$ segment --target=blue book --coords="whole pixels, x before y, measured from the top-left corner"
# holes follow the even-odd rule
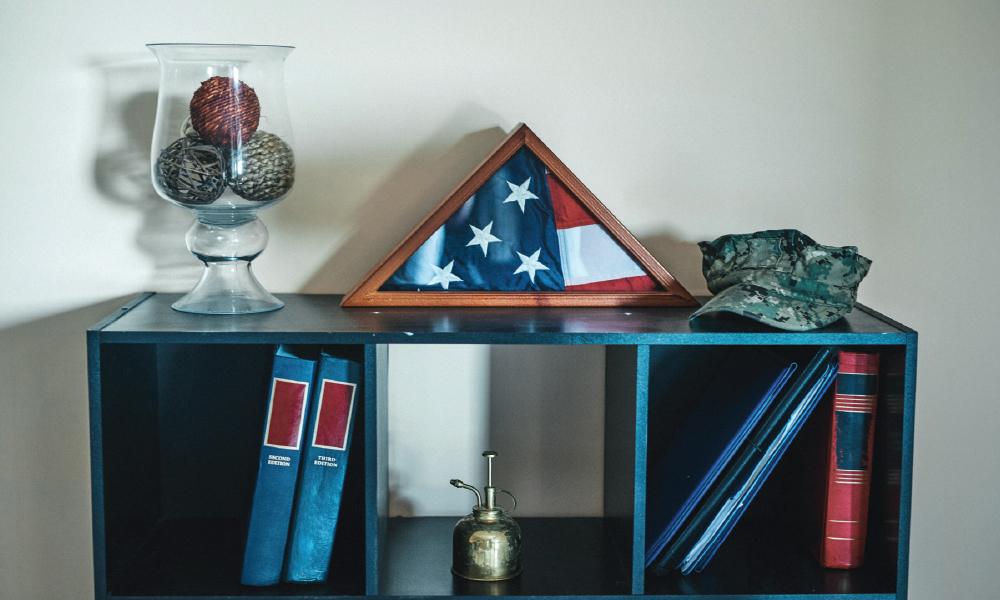
[[[302,439],[316,362],[299,356],[285,346],[279,346],[275,353],[257,478],[250,517],[241,578],[241,584],[257,586],[273,585],[280,581],[299,467]]]
[[[647,478],[649,489],[649,502],[647,506],[647,548],[644,564],[649,567],[672,539],[758,423],[797,368],[796,364],[766,350],[754,355],[751,361],[742,352],[730,352],[718,366],[708,386],[670,444],[654,461]]]
[[[680,570],[685,576],[695,571],[701,572],[715,555],[718,549],[731,532],[783,456],[809,416],[835,380],[838,368],[836,364],[828,364],[822,374],[802,398],[769,446],[765,448],[757,448],[759,458],[746,478],[725,503],[703,534],[680,564]]]
[[[326,580],[334,542],[348,460],[352,427],[357,409],[358,390],[361,379],[361,366],[358,362],[333,356],[324,352],[320,359],[313,399],[310,409],[304,458],[290,537],[285,580],[292,582],[322,582]]]

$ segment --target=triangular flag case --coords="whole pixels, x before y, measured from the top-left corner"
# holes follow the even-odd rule
[[[342,300],[345,306],[697,306],[694,299],[528,127],[520,125],[382,261]]]

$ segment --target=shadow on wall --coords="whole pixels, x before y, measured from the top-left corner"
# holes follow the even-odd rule
[[[101,93],[96,145],[98,150],[93,163],[93,175],[95,186],[108,201],[136,211],[141,215],[142,221],[136,236],[136,247],[152,261],[153,269],[148,285],[156,289],[188,289],[199,275],[202,268],[181,242],[192,218],[187,211],[160,198],[153,189],[150,177],[150,150],[156,111],[158,79],[158,68],[152,56],[131,55],[124,57],[92,60],[91,67],[100,81]]]
[[[674,233],[669,230],[649,236],[644,236],[638,239],[660,263],[693,295],[707,295],[708,293],[701,269],[702,259],[701,251],[696,242],[682,240]]]
[[[399,469],[395,469],[390,466],[388,472],[388,491],[389,505],[388,510],[390,516],[409,517],[417,516],[414,503],[412,499],[404,495],[405,487],[401,482],[401,473]]]
[[[487,445],[498,452],[495,484],[514,493],[519,502],[516,514],[524,516],[597,516],[603,514],[604,400],[604,348],[600,346],[491,346],[490,351],[490,377]],[[499,501],[509,507],[508,498],[501,496]]]
[[[307,293],[347,292],[363,279],[364,275],[394,248],[466,175],[472,171],[507,134],[497,126],[462,135],[468,130],[467,123],[495,122],[500,120],[478,106],[468,105],[461,109],[427,141],[416,149],[394,169],[360,205],[354,214],[344,217],[350,233],[330,257],[310,278],[300,291]]]
[[[11,598],[73,598],[91,594],[93,570],[90,551],[80,551],[91,547],[91,527],[87,372],[85,330],[120,306],[126,298],[118,298],[0,330],[0,381],[4,382],[0,401],[0,453],[5,463],[0,472],[0,505],[14,508],[14,514],[0,515],[0,575],[11,578],[0,582],[0,589]]]

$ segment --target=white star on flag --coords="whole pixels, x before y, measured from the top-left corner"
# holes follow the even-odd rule
[[[538,199],[540,198],[528,189],[531,181],[531,176],[525,182],[520,185],[516,185],[510,181],[506,181],[511,191],[507,198],[502,203],[517,202],[523,214],[525,210],[525,201],[531,199]]]
[[[491,234],[491,230],[493,223],[492,221],[482,229],[480,229],[470,224],[470,226],[475,236],[466,245],[467,247],[477,245],[481,247],[484,257],[487,256],[488,250],[488,245],[491,243],[501,242],[501,239]]]
[[[522,263],[514,272],[514,274],[525,272],[527,272],[532,283],[534,283],[535,273],[538,270],[549,270],[548,267],[539,262],[540,248],[529,257],[519,252],[517,254]]]
[[[458,282],[464,281],[459,277],[452,273],[454,263],[454,259],[443,268],[437,266],[432,264],[428,266],[435,272],[431,279],[426,285],[431,285],[440,284],[444,290],[448,289],[451,282],[459,281]]]

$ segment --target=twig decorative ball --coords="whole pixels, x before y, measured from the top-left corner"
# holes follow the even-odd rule
[[[289,145],[277,135],[259,130],[251,137],[250,141],[242,146],[242,164],[236,167],[238,172],[233,174],[229,185],[235,193],[248,200],[262,202],[277,199],[289,191],[294,182],[295,165],[293,152]]]
[[[190,104],[190,114],[193,127],[202,138],[214,145],[230,147],[247,142],[256,131],[259,124],[260,114],[260,103],[254,90],[244,82],[221,76],[214,76],[203,82],[192,98]]]
[[[220,149],[196,137],[185,136],[175,141],[161,151],[155,166],[157,182],[164,193],[173,200],[188,204],[208,204],[218,199],[226,189],[225,159]]]

